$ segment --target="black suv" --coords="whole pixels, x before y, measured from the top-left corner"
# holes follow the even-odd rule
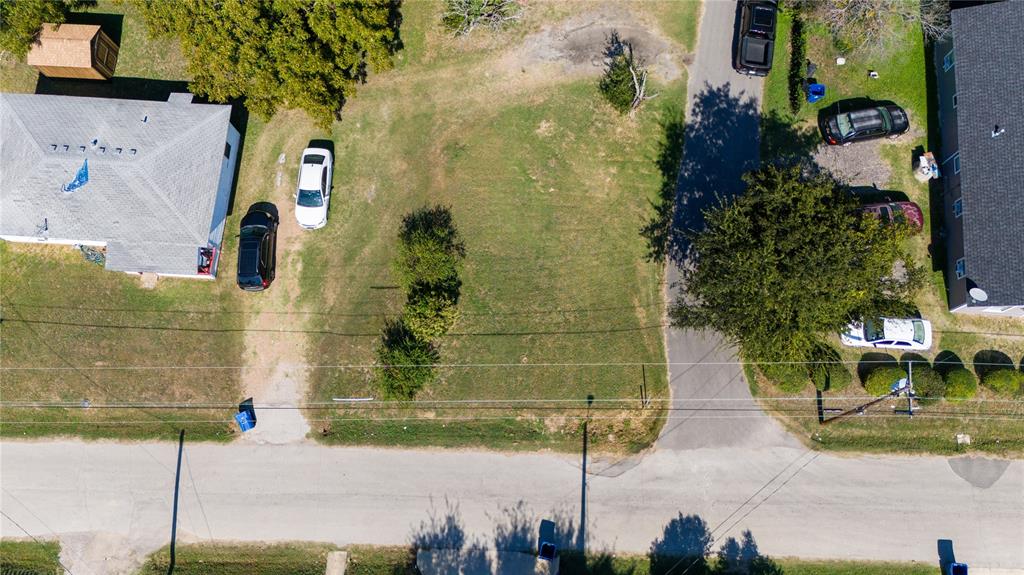
[[[743,74],[759,76],[766,76],[771,69],[776,29],[777,4],[775,0],[740,0],[740,24],[734,47],[734,69]]]
[[[909,120],[905,110],[894,104],[858,106],[844,112],[840,102],[835,113],[822,115],[818,123],[825,142],[830,145],[846,145],[854,142],[889,136],[897,136],[909,130]]]
[[[252,205],[241,221],[238,260],[237,283],[241,289],[249,291],[261,291],[269,287],[275,276],[276,258],[276,233],[278,222],[277,215],[263,208],[260,204]]]

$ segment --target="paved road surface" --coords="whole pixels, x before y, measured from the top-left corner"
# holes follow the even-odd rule
[[[785,556],[935,561],[937,539],[952,539],[957,556],[976,566],[1024,568],[1024,462],[955,461],[956,471],[945,458],[845,458],[788,448],[720,448],[653,452],[635,466],[614,477],[589,476],[585,523],[588,548],[645,553],[674,516],[699,514],[719,540],[749,528],[763,553]],[[525,500],[531,537],[540,517],[560,517],[563,528],[579,534],[582,480],[579,457],[545,454],[503,454],[467,451],[410,451],[324,447],[313,445],[188,444],[182,474],[179,534],[191,540],[317,540],[339,543],[406,544],[432,513],[444,515],[450,501],[469,538],[493,545],[496,524],[506,523],[514,516],[501,510]],[[130,554],[148,552],[168,542],[176,445],[63,442],[36,443],[4,442],[0,456],[3,489],[0,510],[35,536],[61,538],[75,575],[117,572],[110,568]],[[4,537],[24,534],[5,518],[0,529]]]
[[[715,195],[730,196],[743,190],[740,173],[757,165],[759,154],[759,105],[762,81],[737,74],[730,66],[736,4],[727,0],[708,0],[704,5],[695,59],[689,69],[686,144],[677,195],[676,228],[700,228],[700,209],[715,203]],[[758,407],[751,396],[740,367],[736,365],[713,365],[736,361],[735,349],[723,344],[718,334],[668,328],[665,333],[672,397],[686,407]],[[798,445],[771,416],[719,419],[694,419],[691,412],[672,412],[657,444],[657,448],[677,450],[735,446],[757,447]],[[676,244],[668,266],[669,298],[674,301],[677,293],[678,267],[683,264],[685,245]],[[698,362],[708,365],[689,365]]]

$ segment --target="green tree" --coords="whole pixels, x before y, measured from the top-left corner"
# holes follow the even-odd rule
[[[921,282],[922,270],[916,266],[900,244],[909,231],[903,226],[883,226],[876,218],[859,217],[855,200],[831,177],[821,174],[807,175],[802,168],[769,166],[746,175],[747,193],[705,213],[706,229],[690,235],[693,260],[683,273],[683,293],[670,312],[673,324],[681,328],[714,329],[742,348],[744,355],[756,361],[816,361],[826,343],[822,337],[842,330],[852,319],[876,315],[903,314],[912,310],[911,296]],[[895,262],[904,261],[905,273],[893,274]]]
[[[852,374],[843,363],[821,363],[814,366],[811,376],[816,388],[821,391],[825,391],[838,392],[848,387],[852,380]]]
[[[907,377],[907,372],[900,367],[892,366],[885,366],[876,368],[870,372],[864,385],[866,391],[870,394],[876,396],[881,396],[890,393],[893,384],[902,379]]]
[[[0,50],[8,52],[19,58],[25,57],[32,45],[37,42],[43,23],[60,24],[64,23],[69,13],[75,10],[94,7],[96,4],[95,0],[2,0],[0,4]]]
[[[599,90],[608,102],[619,112],[633,114],[646,101],[658,95],[649,95],[646,91],[646,82],[648,73],[642,61],[634,55],[633,48],[631,44],[620,39],[617,32],[613,31],[606,47],[606,53],[608,60],[606,70],[599,83]]]
[[[758,366],[763,375],[785,393],[794,394],[802,392],[811,381],[807,367],[803,364],[791,364],[781,363],[779,364],[763,364]]]
[[[441,284],[448,284],[458,290],[457,277],[461,261],[465,254],[465,247],[454,224],[450,209],[443,206],[423,207],[405,216],[399,236],[399,253],[394,265],[396,273],[403,287],[410,293],[418,286],[435,286]]]
[[[354,95],[357,84],[365,80],[368,70],[377,71],[392,68],[392,54],[400,45],[398,34],[399,0],[367,0],[359,2],[311,2],[307,0],[192,0],[188,1],[134,0],[143,13],[151,34],[178,36],[188,61],[192,92],[217,101],[244,98],[247,108],[265,118],[272,116],[279,107],[303,109],[323,127],[327,127],[338,115],[345,100]]]
[[[443,289],[417,289],[410,293],[402,313],[402,321],[417,339],[425,341],[431,341],[447,333],[458,319],[459,313],[455,303],[450,294],[451,290]]]
[[[945,374],[946,392],[946,398],[952,401],[965,400],[974,398],[977,392],[977,378],[974,373],[961,366],[950,370]]]
[[[439,356],[430,342],[416,338],[402,321],[390,321],[385,323],[380,344],[377,349],[376,381],[383,397],[387,399],[411,400],[421,388],[433,381],[435,374],[433,365],[438,362]]]
[[[1024,384],[1024,374],[1011,367],[1006,367],[993,370],[985,374],[982,381],[985,386],[1002,395],[1013,395],[1019,392]]]

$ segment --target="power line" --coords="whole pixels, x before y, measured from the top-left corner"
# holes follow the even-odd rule
[[[7,514],[0,509],[0,514],[28,536],[37,544],[42,544],[43,542],[38,539]],[[74,573],[66,566],[61,562],[59,556],[55,560],[62,569],[70,575],[74,575]]]
[[[508,367],[527,368],[576,367],[635,367],[690,366],[823,365],[827,364],[844,365],[888,365],[902,363],[896,360],[874,360],[785,361],[762,361],[754,362],[734,361],[712,362],[699,361],[693,362],[544,362],[531,363],[511,362],[476,363],[391,364],[387,366],[392,368],[415,367],[450,368],[503,368]],[[243,365],[201,366],[175,365],[167,366],[143,366],[139,365],[99,366],[44,366],[0,367],[0,371],[113,371],[126,370],[149,371],[170,370],[241,370],[278,369],[278,365],[247,366]],[[301,369],[372,369],[385,367],[379,364],[289,364],[288,368]],[[1000,367],[1013,368],[1012,364],[997,362],[971,362],[975,366]],[[963,366],[963,362],[951,361],[936,361],[929,365]]]

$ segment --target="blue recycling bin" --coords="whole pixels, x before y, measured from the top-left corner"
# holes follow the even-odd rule
[[[826,93],[826,85],[815,83],[809,85],[807,91],[807,103],[814,103],[822,99]]]
[[[243,411],[235,414],[235,419],[238,424],[241,431],[244,432],[251,430],[254,427],[255,423],[250,417],[249,411]]]

